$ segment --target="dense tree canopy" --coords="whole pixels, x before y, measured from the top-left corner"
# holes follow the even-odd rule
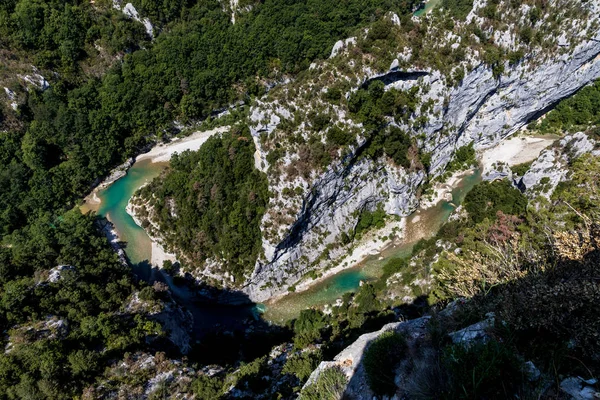
[[[145,347],[145,338],[160,334],[160,327],[140,317],[123,313],[123,305],[136,287],[127,268],[122,265],[95,226],[94,216],[81,216],[78,210],[70,211],[95,182],[124,159],[136,154],[149,142],[172,132],[173,121],[192,122],[236,101],[262,93],[270,82],[305,69],[316,58],[328,56],[335,41],[351,34],[353,30],[392,9],[401,13],[409,9],[413,1],[368,0],[318,1],[269,0],[262,2],[241,1],[234,26],[221,1],[164,0],[160,1],[133,0],[142,18],[147,16],[155,25],[153,41],[142,25],[113,7],[113,1],[0,0],[0,84],[17,93],[14,109],[0,104],[0,328],[10,334],[2,339],[2,347],[15,338],[10,351],[0,357],[0,398],[74,398],[103,371],[109,360],[122,359],[124,351]],[[177,200],[182,219],[175,227],[185,251],[195,260],[218,255],[226,260],[238,276],[257,258],[260,245],[259,222],[268,198],[265,178],[252,169],[254,148],[247,132],[209,141],[204,152],[178,156],[160,189]],[[58,267],[61,279],[50,281],[47,277]],[[209,232],[200,242],[191,231]],[[62,323],[69,329],[55,332]]]
[[[172,158],[170,171],[141,190],[141,197],[149,202],[149,208],[153,209],[151,216],[160,227],[160,234],[166,238],[168,244],[181,251],[183,258],[193,267],[201,266],[207,258],[215,258],[224,262],[228,270],[242,281],[244,273],[253,268],[261,246],[260,222],[268,201],[268,189],[266,177],[254,168],[254,145],[247,128],[234,128],[233,132],[210,138],[198,152],[185,152]]]
[[[159,334],[162,328],[140,316],[114,312],[120,309],[134,287],[129,268],[123,266],[95,225],[95,217],[83,216],[76,210],[54,219],[44,215],[34,223],[4,238],[4,245],[0,246],[0,327],[10,335],[2,338],[2,347],[9,345],[10,351],[0,356],[0,398],[71,398],[104,369],[101,365],[116,356],[121,357],[125,350],[131,350],[144,344],[146,336]]]

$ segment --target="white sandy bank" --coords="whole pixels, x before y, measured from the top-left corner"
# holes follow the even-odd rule
[[[305,291],[317,283],[322,281],[329,277],[356,266],[362,262],[370,256],[377,255],[395,242],[400,241],[404,236],[404,229],[406,226],[406,217],[399,220],[395,220],[388,223],[383,227],[366,233],[364,237],[356,244],[351,253],[343,257],[336,261],[337,266],[328,270],[322,272],[321,277],[314,279],[305,279],[296,285],[296,290],[292,293],[297,293]],[[279,299],[284,297],[290,293],[284,293],[270,298],[268,302],[275,302]]]
[[[151,159],[152,163],[164,162],[168,162],[175,153],[181,153],[187,150],[193,151],[197,151],[211,136],[225,132],[231,127],[226,126],[224,127],[220,127],[207,131],[196,132],[189,136],[181,139],[177,138],[166,144],[160,144],[155,146],[148,152],[137,157],[137,160]]]
[[[532,161],[536,159],[543,150],[551,145],[558,138],[554,137],[515,137],[503,141],[498,145],[492,148],[484,150],[480,155],[484,174],[493,169],[493,164],[497,162],[502,162],[512,166]]]
[[[166,252],[162,245],[155,240],[152,240],[151,255],[151,264],[159,268],[162,268],[164,261],[168,260],[172,262],[176,262],[176,254]]]

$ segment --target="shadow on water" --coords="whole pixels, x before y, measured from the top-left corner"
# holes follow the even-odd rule
[[[161,174],[168,165],[164,163],[154,163],[149,160],[139,160],[130,168],[125,176],[119,179],[106,188],[98,191],[97,195],[101,202],[97,208],[98,215],[110,220],[111,230],[105,233],[111,237],[117,232],[121,241],[119,245],[124,251],[128,263],[139,280],[144,281],[151,285],[155,282],[163,282],[169,287],[176,302],[190,311],[194,318],[193,339],[200,340],[205,334],[215,331],[227,332],[242,329],[246,326],[260,324],[260,306],[255,305],[244,294],[224,291],[220,291],[216,288],[196,287],[191,283],[193,279],[174,278],[164,271],[152,266],[150,259],[152,252],[152,242],[145,230],[136,223],[127,210],[128,202],[137,190]],[[228,300],[230,304],[217,304],[215,300]],[[104,221],[101,226],[106,227],[108,222]],[[263,329],[269,324],[264,325],[257,328]]]

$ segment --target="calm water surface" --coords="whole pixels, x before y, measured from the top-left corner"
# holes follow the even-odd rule
[[[199,330],[202,326],[227,325],[236,325],[248,318],[255,318],[258,313],[264,313],[266,319],[276,322],[280,322],[296,317],[302,309],[333,303],[345,293],[355,291],[359,288],[361,281],[375,280],[381,275],[383,266],[389,259],[409,256],[413,246],[419,239],[433,236],[468,192],[480,179],[480,174],[477,172],[464,178],[453,191],[453,199],[452,203],[443,201],[428,210],[420,210],[409,217],[403,243],[388,248],[378,255],[369,257],[359,265],[323,280],[304,292],[290,294],[276,301],[265,305],[243,306],[236,307],[186,302],[186,306],[193,312]],[[149,160],[143,160],[135,163],[125,176],[98,193],[101,203],[97,210],[99,215],[107,217],[114,225],[120,237],[126,244],[125,251],[135,270],[143,279],[148,279],[150,268],[148,261],[151,257],[151,240],[143,229],[137,225],[126,211],[127,203],[136,190],[156,177],[167,167],[168,163],[153,163]]]

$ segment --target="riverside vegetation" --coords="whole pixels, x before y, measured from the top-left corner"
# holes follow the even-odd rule
[[[412,48],[414,65],[437,67],[459,83],[466,72],[452,63],[465,58],[464,47],[477,48],[499,76],[506,61],[517,64],[531,48],[554,49],[548,39],[561,21],[538,24],[549,5],[542,1],[525,1],[531,7],[523,24],[516,27],[520,45],[514,52],[504,53],[476,23],[460,32],[466,44],[440,52],[428,49],[421,25],[409,18],[417,1],[256,1],[240,0],[235,7],[219,1],[131,1],[138,11],[153,22],[154,40],[141,24],[113,7],[113,1],[6,0],[0,3],[0,85],[6,88],[0,111],[0,321],[4,351],[0,356],[0,399],[127,398],[174,398],[178,396],[212,399],[233,397],[339,399],[348,383],[341,369],[329,368],[302,391],[312,371],[366,332],[377,330],[385,323],[429,313],[434,316],[429,337],[437,360],[426,380],[412,382],[413,398],[496,398],[514,394],[533,397],[540,390],[524,377],[521,364],[530,359],[554,384],[564,376],[599,377],[598,207],[600,163],[589,154],[571,163],[569,176],[549,199],[528,199],[506,181],[481,184],[465,199],[465,215],[445,225],[433,239],[417,243],[410,258],[388,261],[382,278],[344,296],[330,313],[309,309],[274,332],[207,336],[185,357],[168,341],[169,332],[149,309],[168,302],[164,287],[140,282],[116,255],[100,230],[104,223],[91,214],[83,215],[74,207],[110,169],[157,140],[166,139],[230,104],[253,101],[277,83],[293,76],[300,87],[311,76],[310,63],[328,56],[334,42],[369,26],[369,35],[358,38],[357,59],[372,59],[374,69],[387,70],[395,39]],[[140,192],[168,245],[180,252],[184,265],[216,260],[240,284],[261,254],[261,221],[272,198],[265,174],[254,169],[254,147],[243,113],[229,133],[210,139],[199,152],[175,156],[168,172]],[[361,134],[369,137],[364,157],[385,157],[407,170],[429,172],[431,155],[419,148],[420,138],[386,122],[391,118],[420,127],[426,120],[410,120],[424,91],[385,90],[377,79],[344,98],[352,86],[347,80],[332,80],[321,95],[328,103],[346,106],[351,117],[364,124],[365,132],[345,125],[332,130],[330,115],[317,112],[292,124],[309,123],[313,139],[292,134],[295,126],[281,125],[279,134],[261,138],[268,150],[269,175],[306,175],[322,170],[357,143]],[[594,138],[600,114],[600,86],[598,82],[559,104],[545,119],[529,126],[542,132],[585,130]],[[406,358],[404,337],[386,334],[369,348],[365,358],[369,386],[378,396],[396,391],[393,376],[373,373],[382,366],[392,370]],[[491,311],[499,322],[490,331],[489,341],[469,348],[449,343],[446,334],[483,319]],[[435,24],[448,27],[468,16],[472,1],[443,0],[443,10],[430,15]],[[507,2],[489,1],[484,10],[489,27],[500,27],[512,9]],[[359,235],[384,221],[380,208],[362,214],[353,235]],[[283,169],[286,151],[297,146],[305,149],[296,171]],[[448,169],[459,169],[473,162],[473,146],[464,146]],[[469,299],[455,315],[437,317],[439,309],[455,298]],[[400,15],[400,28],[384,17],[390,10]],[[149,304],[148,309],[132,307],[138,302]]]

